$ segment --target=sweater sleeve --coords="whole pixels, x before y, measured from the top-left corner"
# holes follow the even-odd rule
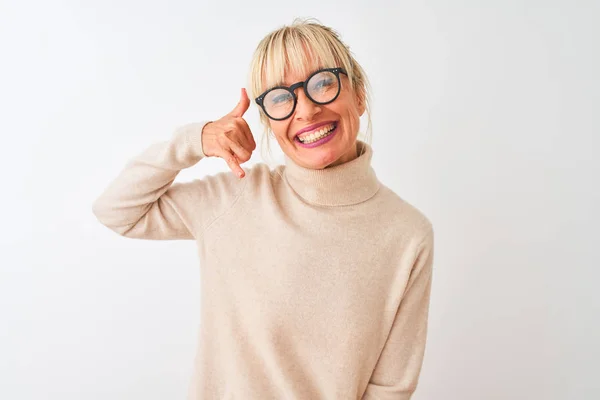
[[[187,239],[196,239],[206,227],[235,202],[241,191],[245,182],[232,173],[223,173],[183,183],[173,183],[180,170],[193,166],[205,156],[202,150],[201,135],[203,127],[210,121],[205,122],[188,124],[176,129],[169,140],[155,143],[129,161],[119,174],[93,203],[92,210],[99,222],[122,236],[130,238],[162,240]]]
[[[433,231],[430,226],[429,232],[418,247],[416,251],[415,261],[402,299],[386,342],[363,396],[361,400],[409,400],[416,389],[423,361],[427,332],[428,316],[432,278],[432,271],[434,248],[434,240]]]

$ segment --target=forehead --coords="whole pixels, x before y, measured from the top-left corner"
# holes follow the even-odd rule
[[[324,67],[319,64],[314,63],[306,66],[306,64],[295,68],[296,69],[287,67],[281,80],[281,84],[288,86],[293,84],[297,82],[306,80],[312,73]]]
[[[289,86],[297,82],[304,80],[315,71],[325,67],[334,67],[334,57],[330,53],[311,48],[303,42],[302,44],[290,45],[284,47],[277,52],[271,52],[267,57],[263,66],[263,88],[270,88],[282,85]]]

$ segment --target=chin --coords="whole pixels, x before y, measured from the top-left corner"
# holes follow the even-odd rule
[[[325,169],[338,161],[344,153],[338,146],[330,146],[330,147],[319,149],[312,149],[307,155],[306,149],[302,149],[297,153],[301,162],[305,167],[313,169]]]

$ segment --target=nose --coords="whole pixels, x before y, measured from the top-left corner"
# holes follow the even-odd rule
[[[297,96],[297,103],[295,113],[296,118],[300,120],[313,120],[315,115],[321,111],[321,106],[315,103],[308,98],[302,88],[298,88],[296,92]]]

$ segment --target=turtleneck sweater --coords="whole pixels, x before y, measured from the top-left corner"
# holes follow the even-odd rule
[[[417,386],[425,350],[433,264],[433,228],[426,216],[379,181],[371,165],[373,150],[367,143],[357,140],[358,157],[346,163],[318,170],[302,167],[286,156],[285,164],[272,168],[264,163],[254,164],[243,179],[228,171],[185,182],[174,182],[178,173],[205,158],[200,136],[207,121],[180,126],[167,141],[154,143],[131,160],[93,203],[93,213],[102,224],[126,238],[163,240],[188,239],[196,242],[200,276],[200,312],[197,348],[187,400],[263,400],[267,399],[314,400],[409,400]]]

